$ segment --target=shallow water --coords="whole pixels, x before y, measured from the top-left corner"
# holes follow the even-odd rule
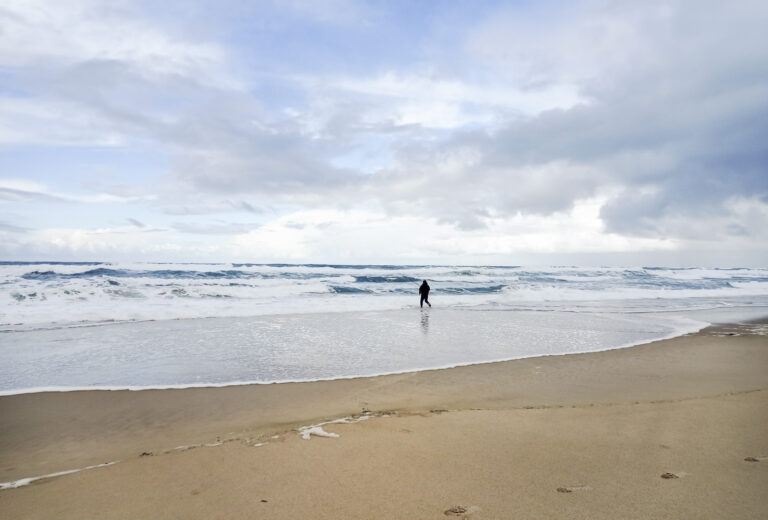
[[[678,316],[602,314],[553,312],[435,309],[407,310],[160,321],[113,324],[73,328],[3,333],[3,363],[0,369],[0,392],[15,393],[45,388],[131,388],[215,385],[250,382],[300,381],[365,376],[526,357],[595,351],[636,344],[698,330],[706,323]]]

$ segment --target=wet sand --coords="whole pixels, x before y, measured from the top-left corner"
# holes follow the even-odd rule
[[[20,488],[0,490],[0,514],[6,518],[474,518],[760,518],[768,517],[768,353],[768,327],[763,324],[710,328],[696,334],[622,350],[529,359],[399,375],[326,382],[182,390],[46,393],[0,397],[0,483],[117,461],[114,465],[38,481]],[[304,427],[348,417],[348,422],[327,424],[308,432]],[[312,432],[340,437],[308,436]]]

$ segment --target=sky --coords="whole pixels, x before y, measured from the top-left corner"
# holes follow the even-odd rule
[[[189,1],[0,0],[0,260],[344,263],[382,264],[751,266],[768,267],[768,5],[764,0],[526,1],[193,0]]]

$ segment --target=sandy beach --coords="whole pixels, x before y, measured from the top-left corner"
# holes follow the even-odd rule
[[[546,357],[389,376],[323,382],[180,390],[44,393],[0,397],[0,480],[5,483],[86,467],[111,464],[0,491],[0,514],[5,518],[457,518],[764,518],[768,516],[768,328],[765,321],[746,325],[713,327],[696,334],[625,349],[586,354]]]

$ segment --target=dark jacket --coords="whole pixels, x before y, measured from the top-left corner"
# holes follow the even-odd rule
[[[426,281],[425,282],[424,280],[419,289],[419,294],[426,296],[429,294],[430,288]]]

